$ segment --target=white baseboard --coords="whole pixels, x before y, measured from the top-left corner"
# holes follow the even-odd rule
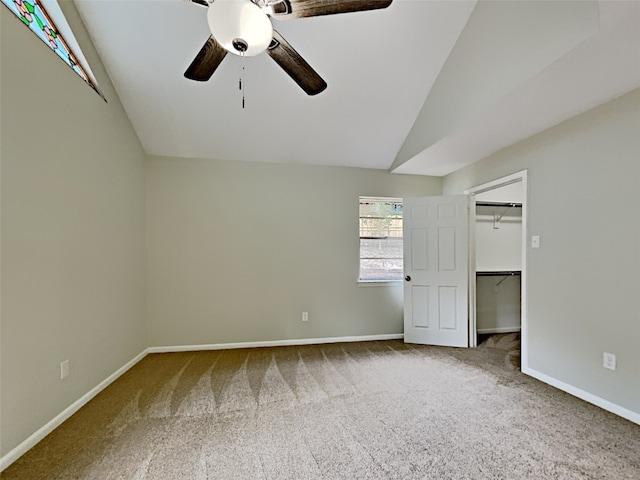
[[[585,391],[563,382],[533,369],[522,366],[522,372],[543,382],[561,390],[585,401],[617,415],[639,425],[640,425],[640,414],[632,411]]]
[[[0,459],[0,473],[54,430],[113,382],[142,359],[149,353],[161,353],[206,350],[213,350],[278,346],[306,345],[332,343],[403,339],[404,334],[385,334],[379,335],[336,337],[300,339],[271,341],[230,343],[199,345],[171,346],[150,347],[146,349],[92,389],[39,429]]]
[[[404,334],[385,334],[379,335],[336,337],[268,341],[176,346],[149,347],[97,385],[9,452],[0,459],[0,473],[70,417],[99,393],[141,360],[149,353],[160,353],[241,348],[305,345],[350,342],[404,339]],[[640,414],[632,411],[563,382],[523,365],[522,372],[530,376],[637,424],[640,425]]]
[[[339,337],[313,338],[269,341],[246,342],[211,344],[172,346],[167,346],[149,347],[148,353],[164,353],[193,351],[216,350],[243,348],[272,347],[279,346],[291,346],[336,343],[401,339],[404,339],[404,334],[384,334],[380,335],[353,336]]]
[[[516,327],[500,327],[492,328],[478,329],[476,330],[477,334],[483,334],[506,333],[513,333],[520,332],[521,328],[518,326]]]
[[[147,355],[148,351],[146,349],[97,385],[51,420],[10,451],[0,459],[0,473],[54,430],[113,382]]]

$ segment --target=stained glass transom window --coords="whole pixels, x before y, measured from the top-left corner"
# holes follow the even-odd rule
[[[46,44],[90,86],[99,93],[96,87],[83,67],[79,63],[66,42],[55,26],[48,14],[39,0],[1,0],[6,6]]]

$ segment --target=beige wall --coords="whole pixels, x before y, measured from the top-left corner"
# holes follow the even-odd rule
[[[542,236],[540,249],[528,249],[528,302],[529,368],[635,413],[640,413],[640,135],[640,89],[635,91],[502,151],[484,160],[445,177],[443,187],[444,193],[459,193],[465,189],[524,169],[528,169],[528,233]],[[602,366],[604,351],[617,354],[618,366],[616,371],[605,370]]]
[[[391,287],[358,287],[358,199],[360,195],[397,197],[441,194],[441,178],[393,175],[380,171],[349,168],[175,159],[152,157],[147,164],[148,302],[150,342],[152,346],[205,344],[402,333],[402,285]],[[310,321],[302,323],[302,311],[309,311]]]
[[[1,456],[8,452],[144,349],[147,344],[145,318],[144,188],[144,154],[82,28],[71,10],[68,15],[83,45],[109,103],[104,102],[9,11],[0,6],[1,33],[1,214],[2,220],[1,243]],[[70,376],[60,381],[60,361],[70,359]]]

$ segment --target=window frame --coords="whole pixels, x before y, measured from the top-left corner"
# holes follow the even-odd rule
[[[358,250],[359,254],[358,261],[358,278],[357,282],[359,286],[397,286],[403,282],[403,273],[401,273],[399,278],[363,278],[362,260],[363,260],[362,239],[374,239],[374,237],[367,235],[362,235],[362,218],[376,218],[374,217],[363,217],[361,209],[363,202],[398,204],[403,205],[403,199],[399,197],[369,196],[360,195],[358,201],[358,229],[359,233],[358,242]],[[398,217],[388,217],[391,219],[400,220],[400,237],[395,236],[391,238],[400,238],[403,246],[404,241],[402,233],[402,224],[403,214],[402,209]],[[404,264],[403,253],[400,258],[402,267]],[[398,257],[390,257],[387,259],[398,259]],[[386,257],[379,257],[382,259],[386,259]]]

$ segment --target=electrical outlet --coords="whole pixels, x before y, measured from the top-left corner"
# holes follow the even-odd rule
[[[62,379],[66,378],[69,374],[69,361],[68,359],[61,362],[60,366],[61,378]]]
[[[309,320],[309,317],[308,312],[302,312],[302,321],[305,322]]]
[[[607,369],[614,370],[616,369],[616,355],[611,353],[604,352],[603,355],[603,367]]]

